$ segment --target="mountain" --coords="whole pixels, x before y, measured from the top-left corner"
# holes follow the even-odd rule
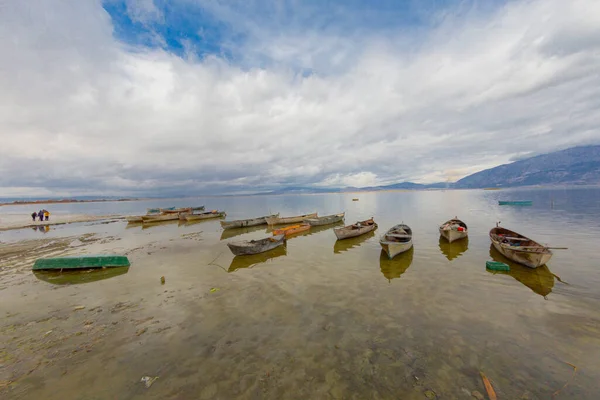
[[[525,159],[478,172],[461,179],[454,184],[453,188],[516,187],[521,186],[544,185],[585,185],[600,184],[600,145],[594,146],[581,146]]]

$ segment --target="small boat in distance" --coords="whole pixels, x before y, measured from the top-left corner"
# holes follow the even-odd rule
[[[298,216],[288,217],[266,217],[265,219],[268,225],[273,225],[293,223],[300,223],[304,220],[310,218],[315,218],[318,216],[317,213],[307,214]]]
[[[299,225],[294,225],[285,227],[280,229],[276,229],[273,231],[273,235],[276,236],[280,235],[291,236],[291,235],[309,230],[311,226],[308,224],[297,224]]]
[[[412,238],[412,230],[408,225],[402,224],[398,224],[389,229],[380,239],[380,244],[382,248],[386,253],[390,259],[392,259],[399,254],[407,251],[413,247]]]
[[[341,213],[337,214],[320,217],[312,218],[308,218],[303,221],[305,222],[312,226],[317,226],[333,224],[341,221],[344,219],[345,213]]]
[[[233,254],[237,256],[244,255],[249,255],[262,253],[268,251],[284,244],[285,240],[285,235],[279,235],[275,236],[269,237],[263,239],[246,241],[232,242],[228,243],[227,245]]]
[[[451,243],[457,240],[463,239],[468,236],[468,228],[466,224],[462,221],[456,217],[453,219],[449,220],[442,224],[439,228],[440,235]]]
[[[187,221],[194,221],[206,219],[225,217],[226,215],[225,211],[212,210],[212,211],[196,214],[183,214],[178,218],[183,219]]]
[[[359,199],[357,198],[353,198],[352,201],[359,201]]]
[[[360,221],[354,224],[340,228],[335,228],[334,232],[338,240],[350,238],[362,235],[371,231],[377,228],[377,224],[375,223],[373,218],[364,221]]]
[[[221,221],[220,224],[223,229],[230,229],[237,228],[248,227],[267,224],[266,218],[279,217],[279,213],[276,214],[260,217],[249,219],[229,221]]]
[[[497,226],[490,230],[489,237],[495,249],[508,259],[531,268],[536,268],[546,264],[551,258],[553,254],[551,250],[546,246],[544,246],[533,240],[511,230]]]
[[[192,207],[188,207],[184,208],[180,208],[164,209],[161,208],[160,211],[163,214],[177,214],[185,212],[192,212]]]
[[[166,221],[178,220],[179,216],[178,212],[173,214],[152,215],[148,215],[142,216],[142,222],[145,223],[150,223]]]
[[[498,204],[501,205],[515,205],[526,206],[530,206],[532,205],[532,201],[530,200],[516,200],[512,201],[498,201]]]

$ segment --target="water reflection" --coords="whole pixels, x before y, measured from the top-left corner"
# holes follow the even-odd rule
[[[500,274],[509,275],[521,283],[529,288],[534,292],[544,297],[551,293],[554,283],[555,277],[546,265],[534,269],[523,266],[510,260],[505,257],[494,248],[492,244],[490,246],[489,256],[495,261],[506,263],[510,266],[510,271],[497,271],[485,270],[488,272],[494,274]]]
[[[366,241],[376,235],[374,230],[358,237],[341,240],[338,240],[335,242],[333,250],[335,254],[339,254],[346,251],[359,246]]]
[[[265,230],[266,226],[267,225],[258,225],[258,226],[235,228],[223,230],[221,235],[220,240],[223,240],[235,237],[236,236],[253,232],[256,232],[261,230]]]
[[[447,240],[440,236],[439,242],[439,246],[440,250],[445,257],[450,261],[460,256],[468,250],[469,237],[450,243]]]
[[[408,251],[400,254],[390,260],[385,251],[382,250],[380,254],[380,269],[382,274],[390,281],[395,278],[399,278],[411,266],[413,258],[414,248],[415,247],[411,247]]]
[[[33,226],[32,229],[34,231],[38,231],[44,233],[46,233],[50,231],[50,226],[48,225],[42,225],[38,226]]]
[[[272,259],[283,256],[287,256],[287,250],[285,246],[279,246],[267,252],[251,255],[235,256],[232,261],[228,270],[230,273],[243,268],[250,268],[258,264],[264,263]]]
[[[94,269],[86,270],[81,270],[57,272],[47,271],[33,271],[34,275],[39,279],[46,282],[58,285],[80,284],[93,282],[111,278],[128,273],[129,267],[119,267],[117,268]]]

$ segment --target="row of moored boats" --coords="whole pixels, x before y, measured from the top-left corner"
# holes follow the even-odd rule
[[[206,212],[204,206],[200,206],[198,207],[188,207],[178,208],[174,207],[168,208],[152,208],[148,209],[146,215],[134,216],[127,216],[126,219],[129,223],[152,223],[175,220],[192,221],[208,219],[226,217],[225,211],[213,210]]]

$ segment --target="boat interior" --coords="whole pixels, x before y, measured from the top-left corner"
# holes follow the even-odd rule
[[[398,225],[389,231],[385,234],[385,238],[387,241],[403,243],[408,242],[412,239],[412,230],[406,225]]]

